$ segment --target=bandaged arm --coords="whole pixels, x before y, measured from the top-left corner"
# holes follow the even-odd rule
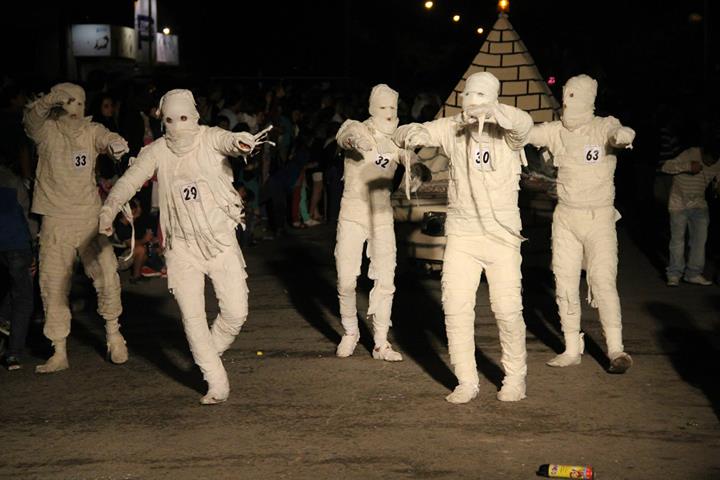
[[[618,119],[611,116],[605,118],[608,142],[612,147],[619,148],[627,148],[632,149],[632,144],[635,137],[635,131],[628,127],[623,126]]]
[[[208,138],[212,148],[224,156],[238,157],[249,155],[255,146],[256,141],[254,136],[248,132],[240,132],[236,133],[227,131],[217,127],[213,127],[208,130]]]
[[[144,148],[130,167],[115,184],[111,190],[100,211],[99,220],[99,233],[108,234],[112,233],[112,223],[122,206],[130,200],[146,181],[152,178],[157,168],[157,161]]]
[[[45,123],[53,107],[61,106],[64,102],[64,99],[56,93],[51,92],[28,104],[26,107],[23,118],[23,122],[27,135],[37,143],[41,142],[44,138],[45,134],[44,129]]]
[[[502,104],[498,104],[497,108],[502,115],[509,121],[509,127],[503,129],[503,135],[506,143],[513,151],[521,150],[527,142],[529,135],[533,128],[534,123],[531,116],[526,112],[517,108]]]
[[[116,160],[120,160],[123,154],[127,153],[129,150],[127,142],[123,137],[116,133],[112,132],[102,125],[95,123],[92,124],[95,147],[98,152],[106,154],[110,156]]]
[[[369,131],[365,125],[355,120],[346,120],[341,126],[336,135],[336,140],[339,147],[345,150],[355,150],[361,152],[367,152],[373,149],[375,143],[371,136]]]

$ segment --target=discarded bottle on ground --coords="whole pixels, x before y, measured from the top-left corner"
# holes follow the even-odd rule
[[[588,466],[561,465],[557,464],[543,464],[538,468],[537,475],[552,478],[563,478],[587,480],[591,480],[595,479],[592,467]]]

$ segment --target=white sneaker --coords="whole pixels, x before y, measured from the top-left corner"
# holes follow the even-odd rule
[[[690,277],[684,277],[683,280],[687,283],[704,286],[708,286],[712,285],[712,282],[704,277],[702,274],[700,274]]]
[[[319,221],[311,218],[305,222],[305,226],[306,225],[309,227],[317,226],[321,224],[322,222]]]
[[[223,403],[227,400],[229,396],[229,392],[224,394],[220,393],[217,393],[209,391],[207,394],[200,399],[200,403],[204,405],[211,405]]]
[[[545,364],[552,367],[565,367],[579,365],[581,362],[581,354],[574,354],[563,353],[556,356]]]
[[[497,399],[504,402],[512,402],[521,400],[526,398],[526,383],[524,378],[520,379],[514,378],[510,379],[506,376],[503,381],[503,385],[497,394]]]
[[[68,369],[69,368],[69,364],[67,356],[63,353],[56,353],[51,356],[45,364],[39,365],[36,366],[35,371],[37,373],[45,374],[46,373],[52,373]]]
[[[391,362],[398,362],[403,360],[402,355],[398,352],[394,351],[390,343],[386,342],[384,346],[380,347],[374,347],[372,354],[373,358],[379,360],[383,360]]]
[[[341,358],[345,358],[351,356],[354,352],[360,337],[359,333],[351,335],[344,335],[341,340],[336,350],[336,356]]]
[[[454,391],[445,397],[446,401],[455,404],[462,404],[467,403],[473,399],[476,398],[479,392],[479,387],[477,384],[461,383],[454,389]]]
[[[676,276],[668,276],[666,285],[670,287],[675,287],[679,286],[680,278]]]
[[[581,357],[584,351],[584,333],[580,332],[574,343],[570,343],[566,337],[566,349],[563,353],[558,355],[546,363],[548,366],[555,367],[565,367],[577,365],[581,364]],[[568,345],[570,348],[570,352],[568,350]],[[577,353],[571,353],[572,352],[579,352]]]
[[[119,333],[115,333],[107,336],[107,358],[114,364],[125,364],[128,360],[128,350],[123,336]]]

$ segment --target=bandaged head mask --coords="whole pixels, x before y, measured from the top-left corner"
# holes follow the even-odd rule
[[[164,137],[167,145],[171,151],[177,155],[182,155],[194,149],[199,139],[199,116],[193,95],[189,90],[181,89],[176,89],[168,92],[160,99],[159,110],[165,131]]]
[[[571,130],[590,122],[594,116],[595,100],[597,92],[597,81],[586,75],[581,75],[570,78],[563,87],[563,111],[561,119],[564,126]]]
[[[397,116],[398,92],[384,84],[374,86],[371,92],[369,102],[369,111],[373,125],[381,132],[387,135],[393,134],[397,127],[399,120]]]
[[[473,107],[475,107],[490,103],[496,103],[498,97],[500,85],[499,81],[493,74],[486,72],[479,72],[469,76],[466,80],[464,90],[461,95],[462,97],[462,107],[463,111],[467,111]]]
[[[85,119],[84,115],[85,111],[85,92],[83,88],[75,84],[69,83],[61,83],[51,87],[51,93],[62,96],[63,102],[61,106],[64,113],[59,119],[61,131],[67,135],[77,136],[81,130],[81,128]]]

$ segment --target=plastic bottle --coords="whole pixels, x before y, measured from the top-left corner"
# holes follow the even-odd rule
[[[593,480],[597,477],[594,476],[593,468],[589,466],[563,465],[555,464],[543,464],[538,468],[537,475],[552,478],[563,478],[587,480]]]

